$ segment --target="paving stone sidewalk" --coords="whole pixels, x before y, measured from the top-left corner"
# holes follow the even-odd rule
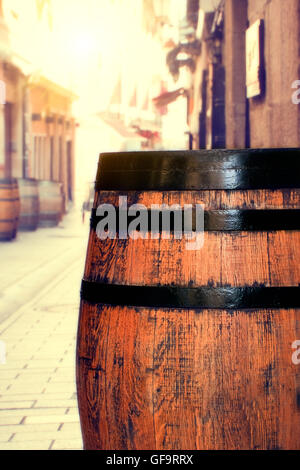
[[[51,259],[53,274],[52,279],[32,294],[30,300],[13,312],[10,316],[0,323],[0,340],[6,345],[6,364],[0,364],[0,450],[49,450],[82,449],[82,443],[77,404],[75,374],[75,357],[76,339],[79,305],[79,289],[83,271],[88,231],[88,223],[84,227],[74,226],[79,220],[73,217],[63,228],[47,229],[32,237],[32,249],[35,253],[34,258],[30,252],[30,234],[26,234],[27,255],[23,256],[22,261],[5,257],[3,245],[0,246],[1,264],[5,270],[5,263],[10,263],[11,282],[16,272],[22,272],[27,259],[28,267],[32,261],[32,272],[35,268],[33,257],[37,265],[44,258],[48,238],[57,236],[57,249],[51,245],[53,254],[45,263],[44,270],[39,267],[37,273],[39,277],[47,274],[47,264]],[[53,266],[53,257],[58,256],[57,272]],[[41,249],[36,241],[42,236]],[[64,242],[66,256],[64,264]],[[37,255],[40,248],[40,257]]]

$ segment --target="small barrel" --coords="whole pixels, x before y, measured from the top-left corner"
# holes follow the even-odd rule
[[[77,392],[84,449],[115,450],[251,450],[300,449],[300,189],[300,149],[250,149],[104,154],[100,156],[82,289],[77,341]],[[168,230],[162,222],[152,230],[152,211],[167,207],[191,208],[193,233],[180,235],[179,222],[174,216]],[[197,208],[205,223],[197,228]],[[200,236],[194,245],[188,235]],[[105,235],[103,228],[106,223],[111,231]],[[103,204],[101,211],[95,210]]]
[[[20,197],[20,201],[21,207],[20,214],[19,229],[22,231],[33,231],[37,229],[39,221],[39,195],[38,182],[34,179],[29,178],[27,179],[18,179]]]
[[[14,178],[9,178],[5,179],[0,179],[0,241],[8,241],[13,240],[16,236],[18,228],[20,209],[20,204],[18,184],[17,180]]]
[[[57,226],[60,221],[62,217],[62,208],[63,204],[62,189],[61,190],[62,184],[58,182],[48,181],[38,181],[39,195],[40,210],[39,215],[39,227],[52,227]]]

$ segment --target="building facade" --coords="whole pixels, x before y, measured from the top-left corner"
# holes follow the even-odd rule
[[[241,0],[201,1],[189,0],[187,8],[187,17],[194,31],[193,36],[201,42],[201,53],[196,60],[195,72],[191,74],[190,92],[194,107],[189,114],[190,148],[233,148],[298,147],[300,143],[300,112],[299,103],[300,71],[299,66],[300,4],[299,0]]]
[[[72,113],[72,104],[76,98],[75,94],[69,89],[61,85],[45,75],[39,63],[35,63],[35,58],[29,43],[27,49],[22,47],[22,36],[26,40],[21,34],[28,19],[25,13],[26,7],[32,7],[32,12],[36,15],[31,17],[33,24],[45,21],[46,25],[42,25],[42,30],[51,34],[50,8],[51,2],[39,2],[31,1],[26,5],[14,2],[0,0],[0,82],[1,86],[0,123],[0,178],[34,179],[38,181],[46,181],[59,183],[63,189],[64,213],[74,198],[74,170],[75,120]],[[32,42],[36,41],[36,37],[32,34]]]
[[[29,104],[24,119],[26,127],[26,121],[29,117],[28,127],[25,131],[24,176],[41,180],[53,181],[62,183],[66,201],[73,201],[74,187],[74,155],[75,133],[75,120],[72,114],[72,102],[75,96],[71,91],[67,90],[43,77],[38,77],[34,81],[30,82],[25,90],[24,101]]]
[[[110,123],[114,130],[119,132],[120,136],[124,135],[121,150],[144,150],[165,148],[173,145],[181,148],[186,138],[184,134],[186,123],[186,99],[180,99],[171,101],[166,105],[155,99],[167,92],[171,92],[182,87],[184,72],[176,84],[169,72],[165,57],[174,45],[178,36],[178,24],[181,12],[185,10],[185,0],[178,4],[178,0],[117,0],[107,2],[107,23],[114,25],[113,31],[107,31],[106,40],[110,47],[110,53],[103,57],[102,70],[102,82],[106,84],[106,96],[103,100],[101,116],[106,123]],[[109,80],[105,75],[109,73]],[[125,133],[124,125],[127,129]]]

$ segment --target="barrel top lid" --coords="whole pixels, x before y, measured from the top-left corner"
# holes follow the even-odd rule
[[[296,148],[267,149],[229,149],[166,151],[125,152],[100,154],[96,183],[96,189],[117,190],[166,190],[231,189],[286,188],[299,187],[300,180],[299,176],[300,166],[300,149]]]

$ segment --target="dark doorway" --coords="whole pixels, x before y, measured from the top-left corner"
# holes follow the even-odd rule
[[[60,135],[58,139],[59,151],[59,177],[58,181],[60,182],[64,182],[65,168],[65,163],[63,153],[63,137],[61,136]]]
[[[202,75],[201,94],[201,100],[202,102],[201,111],[199,114],[199,149],[206,149],[206,123],[207,101],[207,89],[208,71],[204,70]]]
[[[249,99],[246,99],[246,108],[245,127],[245,146],[246,148],[250,148],[251,147],[250,134],[250,106]]]
[[[5,139],[5,177],[9,179],[12,175],[12,108],[13,104],[7,102],[4,106],[4,111]]]
[[[68,189],[68,197],[69,201],[73,201],[73,194],[72,187],[73,175],[72,156],[72,143],[73,142],[69,141],[67,143],[67,159],[68,171],[67,175]]]
[[[226,148],[226,139],[225,116],[225,69],[223,65],[219,64],[213,64],[212,77],[212,148]]]
[[[54,137],[52,136],[50,136],[50,180],[53,181],[54,181]]]

